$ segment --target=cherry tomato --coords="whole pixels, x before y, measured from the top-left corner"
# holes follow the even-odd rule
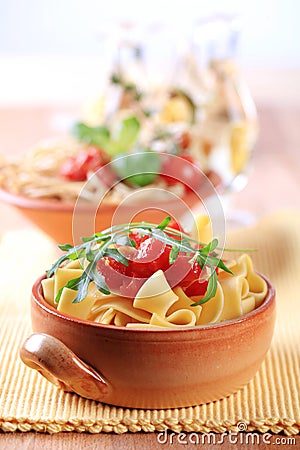
[[[160,241],[148,236],[140,236],[138,232],[134,232],[129,235],[137,243],[137,247],[125,246],[119,247],[119,251],[125,256],[128,261],[128,266],[116,261],[109,257],[105,257],[100,260],[97,265],[98,271],[103,275],[110,290],[116,293],[118,292],[122,295],[126,295],[130,297],[134,296],[145,280],[144,279],[149,277],[159,269],[166,270],[169,265],[169,256],[171,247],[164,244]]]
[[[184,150],[188,148],[191,144],[191,138],[190,134],[186,131],[183,131],[183,132],[176,134],[175,139],[180,149]]]
[[[183,232],[183,230],[181,226],[178,222],[173,219],[169,222],[168,227],[169,228],[171,228],[178,231]]]
[[[198,262],[196,261],[192,264],[188,262],[190,269],[187,274],[184,278],[180,283],[181,286],[186,287],[187,287],[196,280],[198,280],[201,274],[201,270],[202,270]],[[185,256],[182,258],[190,259],[190,258]]]
[[[122,296],[134,298],[144,282],[144,279],[131,277],[133,278],[125,278],[119,290]]]
[[[198,262],[196,260],[192,265],[189,261],[191,257],[184,254],[179,254],[173,265],[169,268],[165,275],[171,287],[175,287],[178,286],[182,287],[187,296],[204,295],[206,291],[208,282],[205,278],[203,278],[202,270]]]
[[[180,232],[181,233],[185,232],[184,231],[180,224],[173,219],[169,222],[168,227]],[[179,236],[174,235],[170,233],[169,234],[167,230],[165,230],[166,234],[167,234],[171,237],[177,240],[181,240],[181,237]]]
[[[194,296],[203,295],[206,293],[208,282],[207,280],[201,280],[203,281],[197,280],[185,289],[185,292],[187,296]]]
[[[88,149],[80,151],[77,155],[66,160],[62,165],[60,169],[60,176],[68,180],[73,181],[86,181],[88,172],[96,170],[101,167],[105,164],[102,154],[101,150],[97,149],[93,147],[89,147]]]
[[[171,249],[171,247],[151,237],[148,237],[140,243],[136,254],[129,260],[128,271],[127,270],[128,275],[138,278],[147,278],[160,269],[164,271],[169,265],[169,256]]]
[[[185,254],[180,254],[180,252],[175,261],[169,268],[165,275],[166,275],[167,280],[172,287],[176,286],[180,286],[184,289],[190,285],[193,282],[199,278],[201,269],[197,262],[192,265],[189,261],[190,261],[190,257]]]
[[[178,183],[182,183],[184,185],[186,192],[190,191],[191,189],[196,190],[199,188],[203,181],[201,173],[197,167],[195,160],[191,156],[185,155],[181,155],[175,156],[166,154],[163,158],[161,173],[160,177],[166,182],[168,186],[172,186]]]
[[[185,254],[179,254],[173,264],[169,263],[170,252],[172,247],[154,238],[147,235],[143,236],[137,231],[132,231],[128,236],[136,242],[136,247],[132,246],[120,246],[119,250],[126,258],[128,262],[127,266],[108,257],[103,258],[98,262],[97,267],[98,271],[104,275],[107,285],[113,292],[130,297],[134,297],[146,279],[159,270],[163,271],[171,287],[177,286],[181,286],[188,296],[202,295],[206,292],[207,284],[207,280],[203,278],[202,270],[198,262],[190,263],[190,256]],[[169,224],[174,228],[181,229],[180,225],[174,221]]]
[[[149,236],[145,235],[143,236],[137,231],[133,231],[129,234],[129,238],[133,240],[136,244],[136,248],[139,248],[140,244],[147,239],[148,239]]]

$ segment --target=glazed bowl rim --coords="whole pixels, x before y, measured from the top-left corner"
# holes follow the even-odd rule
[[[44,211],[67,212],[74,212],[75,208],[81,212],[95,211],[95,203],[88,203],[79,205],[75,202],[66,202],[61,200],[49,198],[39,198],[31,197],[20,194],[16,194],[9,191],[0,186],[0,200],[4,201],[6,204],[11,205],[25,209],[30,209]],[[98,210],[101,206],[101,211],[105,210],[107,211],[118,207],[119,202],[111,202],[105,199],[97,206]],[[161,205],[169,205],[177,202],[177,198],[172,199],[168,198],[160,201]],[[195,196],[195,192],[187,192],[180,199],[184,202]],[[136,205],[142,204],[146,201],[141,199],[142,200],[132,203]]]
[[[32,299],[37,306],[45,311],[49,314],[58,318],[75,324],[93,327],[97,329],[114,330],[116,333],[122,331],[128,333],[145,333],[148,335],[152,333],[157,334],[173,333],[193,331],[206,331],[218,329],[228,328],[247,321],[252,318],[264,313],[275,300],[275,287],[266,276],[258,272],[255,272],[264,279],[268,286],[267,294],[261,305],[248,313],[240,316],[237,318],[225,320],[221,322],[213,323],[206,325],[202,325],[179,328],[159,328],[161,327],[144,329],[140,328],[127,328],[129,327],[102,324],[88,320],[77,318],[59,311],[47,303],[42,294],[42,287],[41,283],[43,279],[47,279],[45,274],[39,277],[32,286]]]

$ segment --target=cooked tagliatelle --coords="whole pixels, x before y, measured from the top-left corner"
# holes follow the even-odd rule
[[[174,276],[170,276],[168,270],[177,260],[167,265],[164,256],[168,253],[167,244],[162,252],[154,238],[135,232],[130,232],[130,239],[136,241],[136,247],[130,247],[143,255],[130,253],[130,264],[126,266],[127,275],[131,269],[131,278],[127,277],[119,262],[111,257],[97,263],[98,273],[104,275],[108,285],[123,285],[117,293],[99,291],[99,280],[97,276],[88,283],[85,295],[78,300],[78,285],[85,282],[84,274],[93,262],[89,252],[89,262],[85,258],[68,261],[65,265],[57,266],[54,276],[42,280],[43,293],[45,300],[60,312],[82,319],[90,320],[102,324],[134,328],[180,328],[211,324],[237,318],[248,313],[261,305],[267,294],[267,285],[264,279],[254,271],[252,260],[248,254],[243,254],[235,260],[228,261],[224,268],[218,267],[217,282],[213,293],[209,299],[206,290],[209,282],[201,278],[204,273],[197,272],[198,266],[191,265],[191,272],[174,282]],[[167,238],[175,241],[174,246],[179,242],[175,231],[169,236],[160,230]],[[177,264],[181,265],[186,262],[185,255],[178,255]],[[111,265],[119,276],[113,279],[109,270]],[[123,277],[129,279],[129,284],[122,284]],[[128,251],[124,253],[124,246],[118,250],[128,256]],[[159,257],[155,258],[154,247]],[[147,267],[142,267],[144,258]],[[154,259],[149,260],[149,255]]]

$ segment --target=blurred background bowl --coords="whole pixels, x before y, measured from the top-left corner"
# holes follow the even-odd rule
[[[118,204],[110,203],[104,200],[99,206],[94,204],[79,204],[65,203],[59,200],[30,198],[10,193],[6,190],[0,189],[0,200],[13,207],[49,236],[57,243],[79,243],[81,237],[89,236],[96,232],[117,224],[126,223],[132,220],[138,221],[142,220],[154,223],[160,223],[167,215],[171,215],[175,220],[181,222],[184,217],[199,204],[199,198],[192,192],[187,194],[180,200],[174,196],[165,200],[145,199],[143,201],[129,202]]]

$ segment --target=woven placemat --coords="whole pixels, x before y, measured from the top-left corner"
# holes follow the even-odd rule
[[[260,370],[249,384],[236,394],[217,402],[188,408],[161,410],[142,410],[114,407],[81,398],[75,394],[64,393],[40,376],[37,372],[26,367],[19,359],[19,346],[30,333],[30,321],[29,300],[32,283],[49,265],[56,256],[56,249],[46,237],[33,230],[10,232],[2,236],[0,244],[0,429],[7,432],[32,430],[51,433],[63,431],[89,432],[93,433],[108,432],[122,433],[143,431],[150,432],[165,430],[195,432],[222,432],[242,430],[279,433],[283,431],[288,435],[299,434],[300,422],[299,394],[300,390],[300,331],[299,327],[300,297],[299,281],[300,269],[300,211],[278,213],[264,219],[255,228],[233,232],[228,238],[227,246],[259,248],[259,252],[253,255],[257,269],[268,276],[275,284],[277,291],[277,322],[272,346]]]

